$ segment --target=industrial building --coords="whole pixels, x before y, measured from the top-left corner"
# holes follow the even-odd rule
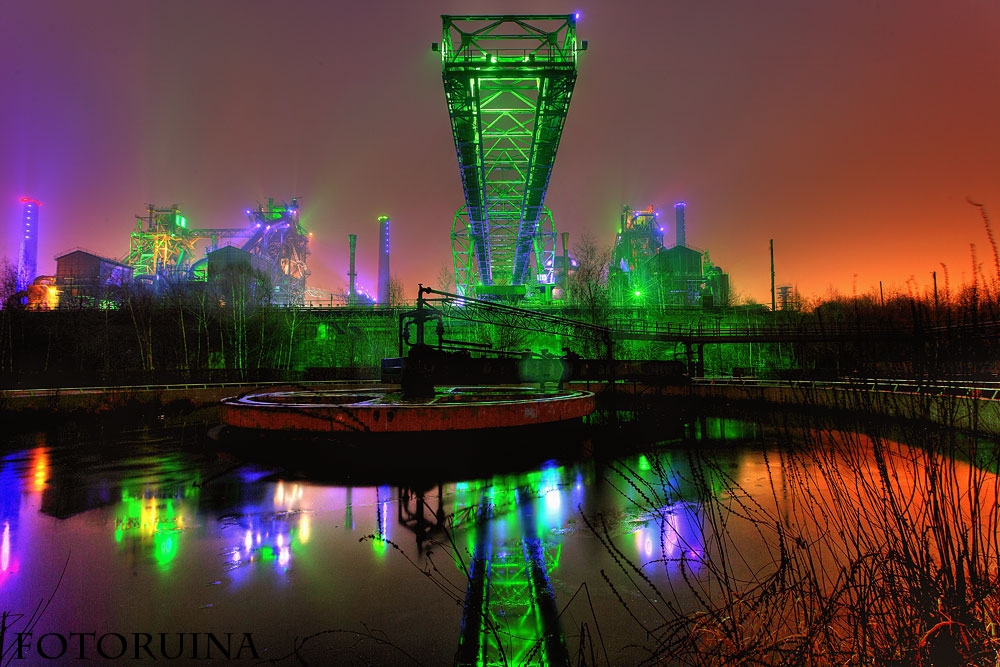
[[[206,280],[208,267],[207,255],[219,249],[219,240],[240,239],[239,249],[257,258],[257,269],[265,273],[272,285],[271,303],[278,305],[303,305],[305,300],[310,234],[300,225],[298,202],[294,197],[290,203],[277,203],[270,197],[266,207],[262,205],[244,210],[250,224],[243,228],[193,228],[175,204],[167,209],[149,205],[145,216],[137,216],[137,223],[130,236],[130,250],[125,262],[133,268],[136,280],[155,288],[159,280],[166,279],[171,283]],[[200,247],[204,247],[205,256],[199,257]]]
[[[708,252],[686,245],[685,203],[675,204],[675,230],[674,243],[668,247],[664,242],[666,221],[662,220],[660,212],[652,208],[636,210],[624,205],[621,215],[619,231],[616,236],[609,273],[609,284],[613,300],[620,305],[639,304],[656,308],[729,306],[729,277],[721,268],[711,263]]]
[[[219,298],[220,305],[225,305],[237,297],[245,303],[264,304],[270,303],[274,287],[270,280],[270,267],[265,259],[250,252],[234,246],[225,246],[207,253],[207,283],[213,294]]]
[[[127,264],[78,248],[56,257],[57,268],[54,281],[59,298],[59,306],[84,308],[105,307],[120,301],[133,278],[133,269]]]
[[[577,15],[442,16],[442,39],[431,47],[440,54],[443,83],[465,201],[453,220],[451,239],[455,291],[458,295],[508,301],[526,298],[535,303],[572,303],[576,261],[567,253],[568,237],[563,235],[561,256],[556,251],[558,237],[552,215],[544,203],[577,75],[578,60],[588,43],[577,39]],[[90,254],[57,257],[60,267],[54,286],[66,305],[102,305],[111,286],[134,283],[155,294],[167,286],[203,284],[232,266],[246,265],[270,282],[266,303],[279,306],[334,305],[334,294],[307,286],[311,234],[301,225],[297,198],[288,203],[267,199],[267,204],[245,209],[249,224],[240,228],[201,227],[191,224],[176,204],[165,208],[149,204],[130,233],[128,254],[119,261]],[[613,303],[667,307],[705,307],[729,304],[729,276],[709,260],[708,253],[687,245],[683,203],[675,205],[676,227],[673,245],[666,243],[659,211],[624,208],[607,276]],[[390,304],[390,217],[378,216],[378,272],[374,298],[359,291],[355,266],[356,234],[349,235],[350,255],[349,288],[337,302],[351,305]],[[37,247],[37,201],[25,199],[24,230],[20,263],[33,277]],[[86,279],[75,275],[87,263]],[[46,289],[46,303],[51,303],[52,292]]]
[[[167,286],[196,290],[215,273],[220,274],[228,266],[247,265],[269,285],[268,293],[262,295],[262,303],[285,306],[305,304],[310,234],[300,225],[297,199],[293,198],[289,204],[268,199],[266,204],[244,210],[250,225],[236,228],[197,228],[192,226],[176,205],[163,208],[148,204],[145,215],[136,216],[137,222],[129,236],[129,253],[119,261],[82,249],[76,249],[58,256],[56,276],[37,276],[38,218],[39,203],[34,199],[22,198],[21,242],[19,251],[17,288],[27,309],[40,310],[61,307],[110,307],[130,289],[158,294]]]

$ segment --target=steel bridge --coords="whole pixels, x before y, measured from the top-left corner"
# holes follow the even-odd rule
[[[466,203],[455,215],[451,234],[456,290],[462,296],[515,297],[553,282],[556,232],[551,214],[543,205],[577,74],[577,56],[588,44],[576,38],[576,15],[500,15],[466,16],[444,15],[442,41],[431,46],[441,54],[443,80]]]

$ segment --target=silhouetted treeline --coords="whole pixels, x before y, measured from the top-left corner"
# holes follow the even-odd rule
[[[0,387],[83,386],[110,384],[156,384],[190,382],[280,381],[370,378],[380,358],[396,354],[396,319],[394,311],[352,312],[346,309],[332,317],[329,311],[265,307],[242,313],[218,306],[201,310],[139,302],[117,309],[88,309],[35,312],[8,308],[0,312]]]
[[[73,303],[55,311],[29,311],[10,293],[0,311],[0,387],[24,387],[236,381],[293,381],[306,379],[375,378],[382,358],[398,355],[398,310],[368,307],[319,309],[275,307],[268,304],[269,286],[251,276],[233,274],[210,283],[168,286],[157,293],[137,287],[121,289],[99,303]],[[705,343],[698,352],[705,375],[827,379],[858,377],[996,380],[1000,367],[1000,292],[982,280],[957,292],[874,294],[847,297],[833,295],[799,309],[774,311],[754,304],[728,308],[674,309],[611,306],[606,299],[581,300],[582,286],[575,285],[575,295],[567,306],[545,306],[547,312],[621,329],[681,329],[703,332],[749,332],[773,329],[792,334],[779,341]],[[448,338],[473,341],[506,350],[545,350],[558,355],[566,348],[584,356],[594,353],[578,340],[540,337],[527,329],[492,325],[475,327],[449,322]],[[620,340],[615,345],[615,358],[689,361],[690,347],[676,341]]]

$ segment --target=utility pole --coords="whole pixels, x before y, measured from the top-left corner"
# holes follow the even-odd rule
[[[772,312],[776,312],[775,276],[774,265],[773,238],[770,241],[770,260],[771,298]]]

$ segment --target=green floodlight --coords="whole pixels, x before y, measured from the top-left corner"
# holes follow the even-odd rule
[[[636,297],[640,297],[641,295],[641,291],[637,290],[634,293],[634,294]]]

